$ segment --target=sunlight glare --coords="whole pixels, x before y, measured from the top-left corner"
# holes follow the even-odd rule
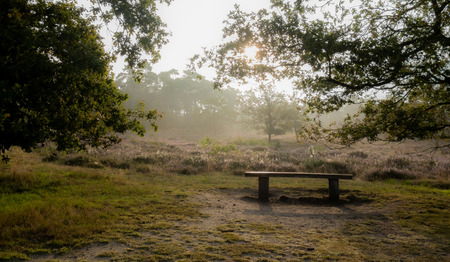
[[[244,55],[248,58],[251,59],[255,59],[258,51],[259,51],[258,47],[254,46],[248,46],[250,47],[246,47],[244,51]]]

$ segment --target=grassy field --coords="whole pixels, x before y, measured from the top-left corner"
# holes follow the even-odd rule
[[[443,261],[450,260],[450,184],[448,176],[450,172],[450,153],[448,149],[431,152],[426,151],[430,143],[410,142],[398,145],[359,145],[353,148],[331,149],[319,145],[301,144],[288,140],[279,140],[269,146],[263,139],[236,138],[220,141],[206,137],[191,141],[128,137],[123,143],[108,150],[93,150],[83,153],[58,153],[50,146],[27,153],[15,149],[8,153],[12,159],[8,164],[0,163],[0,260],[63,261],[322,261]],[[352,173],[355,177],[354,181],[341,181],[341,199],[337,202],[327,201],[327,182],[315,179],[274,179],[271,183],[271,197],[269,202],[263,203],[257,201],[257,180],[243,177],[244,170],[302,171]]]

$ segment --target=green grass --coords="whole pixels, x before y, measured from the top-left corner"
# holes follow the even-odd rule
[[[320,225],[313,227],[300,225],[297,231],[284,225],[282,216],[278,222],[255,222],[250,217],[243,219],[228,218],[209,228],[201,227],[210,217],[202,212],[207,207],[195,198],[200,195],[226,192],[238,202],[242,196],[232,192],[249,192],[240,194],[250,195],[256,192],[257,180],[236,175],[229,171],[216,171],[210,162],[220,160],[217,156],[205,157],[196,152],[179,162],[204,168],[194,175],[183,175],[168,171],[158,161],[177,158],[165,155],[164,150],[171,149],[163,144],[149,144],[164,153],[154,156],[141,156],[137,154],[117,160],[109,156],[101,158],[95,155],[88,156],[91,162],[101,159],[110,159],[110,163],[130,163],[130,167],[125,169],[106,164],[100,169],[84,165],[64,165],[64,157],[55,162],[43,162],[38,152],[29,154],[16,150],[11,153],[12,159],[7,165],[0,164],[0,260],[23,260],[54,254],[61,257],[75,249],[93,247],[109,244],[121,247],[113,251],[100,249],[92,256],[117,261],[227,261],[262,261],[307,260],[314,261],[337,260],[347,261],[376,260],[384,261],[399,260],[445,261],[449,259],[450,227],[450,192],[444,181],[390,179],[372,182],[359,179],[340,182],[341,200],[336,205],[326,201],[328,181],[319,179],[293,179],[289,178],[271,179],[271,191],[278,196],[283,195],[289,196],[293,203],[281,203],[272,199],[273,207],[328,208],[343,210],[359,208],[363,211],[341,221],[337,226],[331,227]],[[245,153],[228,152],[241,158]],[[255,209],[261,205],[255,201]],[[396,161],[402,165],[407,162]],[[71,155],[69,159],[78,159]],[[144,167],[148,171],[140,172]]]
[[[0,176],[0,258],[7,259],[22,259],[34,254],[36,250],[45,250],[49,252],[59,253],[103,239],[113,239],[120,235],[135,232],[139,228],[147,225],[139,225],[144,216],[151,214],[155,218],[154,228],[165,228],[170,224],[170,220],[179,220],[188,217],[195,217],[200,214],[189,204],[180,205],[180,193],[172,193],[160,185],[153,186],[149,183],[143,184],[141,179],[116,170],[102,170],[74,167],[59,166],[52,164],[42,164],[35,159],[29,159],[20,164],[13,161],[6,166],[3,164]],[[164,217],[165,223],[159,222],[160,217]]]

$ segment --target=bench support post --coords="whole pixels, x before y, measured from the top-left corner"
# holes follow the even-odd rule
[[[267,200],[269,197],[269,177],[259,177],[259,185],[258,198],[261,200]]]
[[[339,180],[337,179],[329,179],[329,199],[332,200],[339,200]]]

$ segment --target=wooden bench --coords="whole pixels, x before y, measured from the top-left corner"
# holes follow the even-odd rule
[[[352,179],[353,176],[350,174],[339,174],[317,173],[293,172],[281,172],[259,171],[249,171],[245,173],[246,177],[259,177],[259,187],[258,196],[260,200],[267,200],[269,196],[269,177],[281,177],[304,178],[320,178],[329,180],[329,200],[339,200],[339,179]]]

